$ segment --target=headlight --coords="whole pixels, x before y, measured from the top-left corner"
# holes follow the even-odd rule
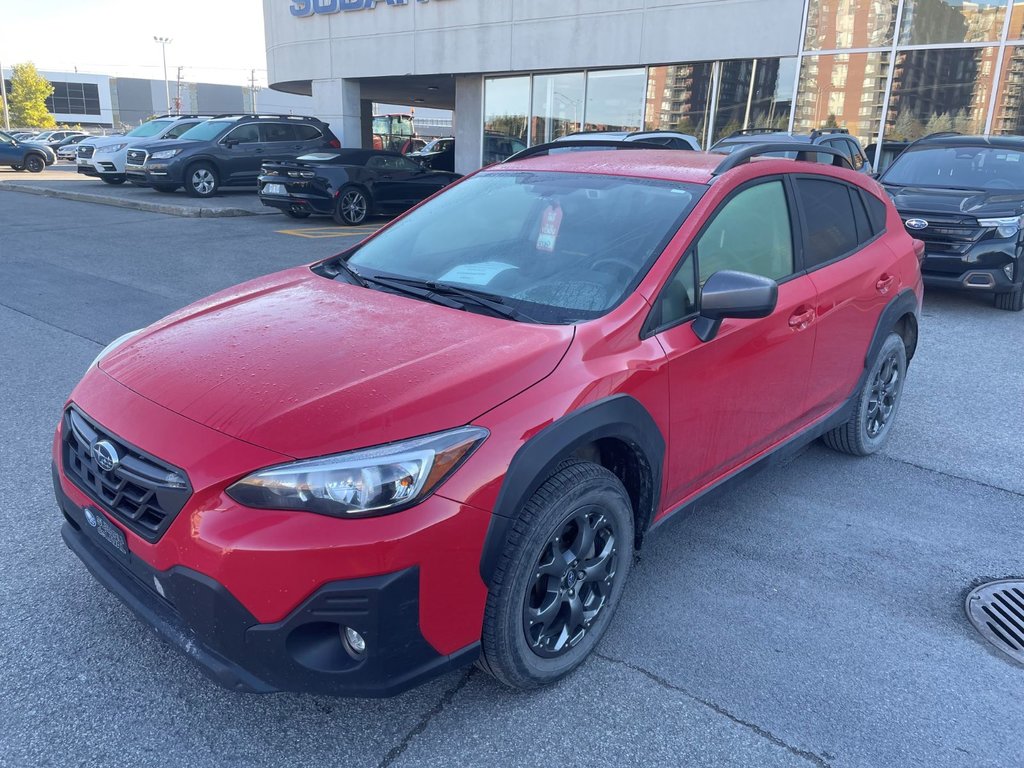
[[[107,345],[96,357],[89,366],[90,369],[95,366],[105,357],[133,337],[142,332],[143,329],[138,329],[122,335]]]
[[[991,218],[978,220],[979,226],[986,228],[996,228],[997,235],[1002,238],[1008,238],[1017,234],[1024,222],[1024,217],[1017,216],[1015,217]]]
[[[154,153],[150,155],[150,159],[168,159],[173,157],[180,153],[182,149],[169,149],[167,150],[162,150]]]
[[[433,491],[489,434],[481,427],[463,427],[452,430],[377,447],[271,467],[246,477],[227,489],[228,496],[244,505],[257,508],[299,510],[340,517],[362,517],[389,514],[417,502]]]
[[[98,147],[95,154],[111,154],[120,151],[126,147],[128,143],[120,143],[112,145]]]

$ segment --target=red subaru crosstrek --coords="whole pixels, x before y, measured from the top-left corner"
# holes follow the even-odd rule
[[[838,450],[866,456],[889,437],[916,342],[922,291],[919,249],[881,188],[864,174],[818,162],[758,157],[781,146],[748,147],[727,157],[647,149],[541,152],[485,169],[448,188],[360,244],[326,261],[268,276],[214,295],[107,346],[72,393],[53,440],[54,482],[66,543],[105,586],[221,684],[243,691],[300,690],[352,695],[391,695],[446,670],[474,661],[509,686],[528,687],[556,680],[585,660],[609,625],[637,550],[652,528],[766,459],[819,437]]]

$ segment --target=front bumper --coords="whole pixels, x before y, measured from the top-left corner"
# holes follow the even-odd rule
[[[125,171],[123,153],[115,153],[110,155],[94,155],[90,158],[76,158],[77,172],[90,177],[98,177],[106,175],[122,175]]]
[[[346,696],[375,697],[396,695],[436,675],[471,663],[480,654],[478,641],[448,655],[439,654],[424,638],[419,628],[420,570],[416,566],[380,575],[325,583],[280,621],[261,624],[224,586],[208,576],[178,564],[161,572],[131,552],[126,556],[107,544],[87,522],[83,509],[63,491],[56,467],[52,468],[56,496],[65,520],[61,534],[68,547],[82,560],[93,576],[174,648],[196,662],[211,679],[229,689],[246,692],[294,691]],[[367,642],[365,654],[354,654],[342,639],[345,626],[358,631]]]
[[[1023,279],[1024,259],[1019,254],[1016,239],[1011,240],[988,238],[981,241],[964,254],[928,252],[926,242],[926,254],[921,266],[923,279],[926,286],[991,293],[1006,293],[1019,289]],[[1006,268],[1011,269],[1012,277],[1007,274]]]

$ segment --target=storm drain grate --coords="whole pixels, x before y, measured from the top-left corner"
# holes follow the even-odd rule
[[[1024,580],[1000,580],[979,586],[968,595],[966,602],[966,611],[969,619],[982,636],[998,649],[1018,662],[1024,664]]]

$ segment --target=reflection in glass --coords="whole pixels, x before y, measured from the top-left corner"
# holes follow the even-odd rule
[[[764,59],[722,61],[714,131],[716,140],[741,129],[756,128],[773,128],[787,131],[792,98],[792,88],[796,65],[796,58],[768,58]]]
[[[649,68],[644,130],[672,130],[695,136],[703,146],[712,92],[712,62],[702,62]]]
[[[992,134],[1024,134],[1024,46],[1013,46],[1005,49],[1000,79],[998,86],[991,130]]]
[[[797,133],[807,133],[818,128],[845,128],[865,145],[876,140],[879,132],[890,56],[888,52],[838,54],[807,56],[803,59],[797,95],[794,129]]]
[[[646,80],[643,68],[594,72],[588,73],[585,124],[584,131],[630,131],[639,130],[643,122],[642,107]]]
[[[944,131],[955,131],[966,134],[980,133],[984,130],[998,51],[996,47],[962,49],[918,50],[899,53],[896,58],[886,131],[886,139],[915,139],[927,134]]]
[[[804,50],[823,50],[891,46],[894,37],[897,0],[810,0],[807,13],[807,25]]]
[[[1014,0],[1011,12],[1011,17],[1008,32],[1008,40],[1024,39],[1024,0]]]
[[[514,153],[517,145],[521,148],[525,147],[529,109],[529,76],[505,78],[489,78],[485,80],[484,114],[484,146],[483,161],[484,165],[502,160]]]
[[[531,145],[546,143],[580,130],[584,111],[584,74],[580,72],[543,75],[534,76]]]
[[[901,45],[914,45],[948,43],[998,41],[1001,37],[1005,14],[1006,0],[975,0],[969,3],[962,0],[906,0],[903,11],[900,41]]]

